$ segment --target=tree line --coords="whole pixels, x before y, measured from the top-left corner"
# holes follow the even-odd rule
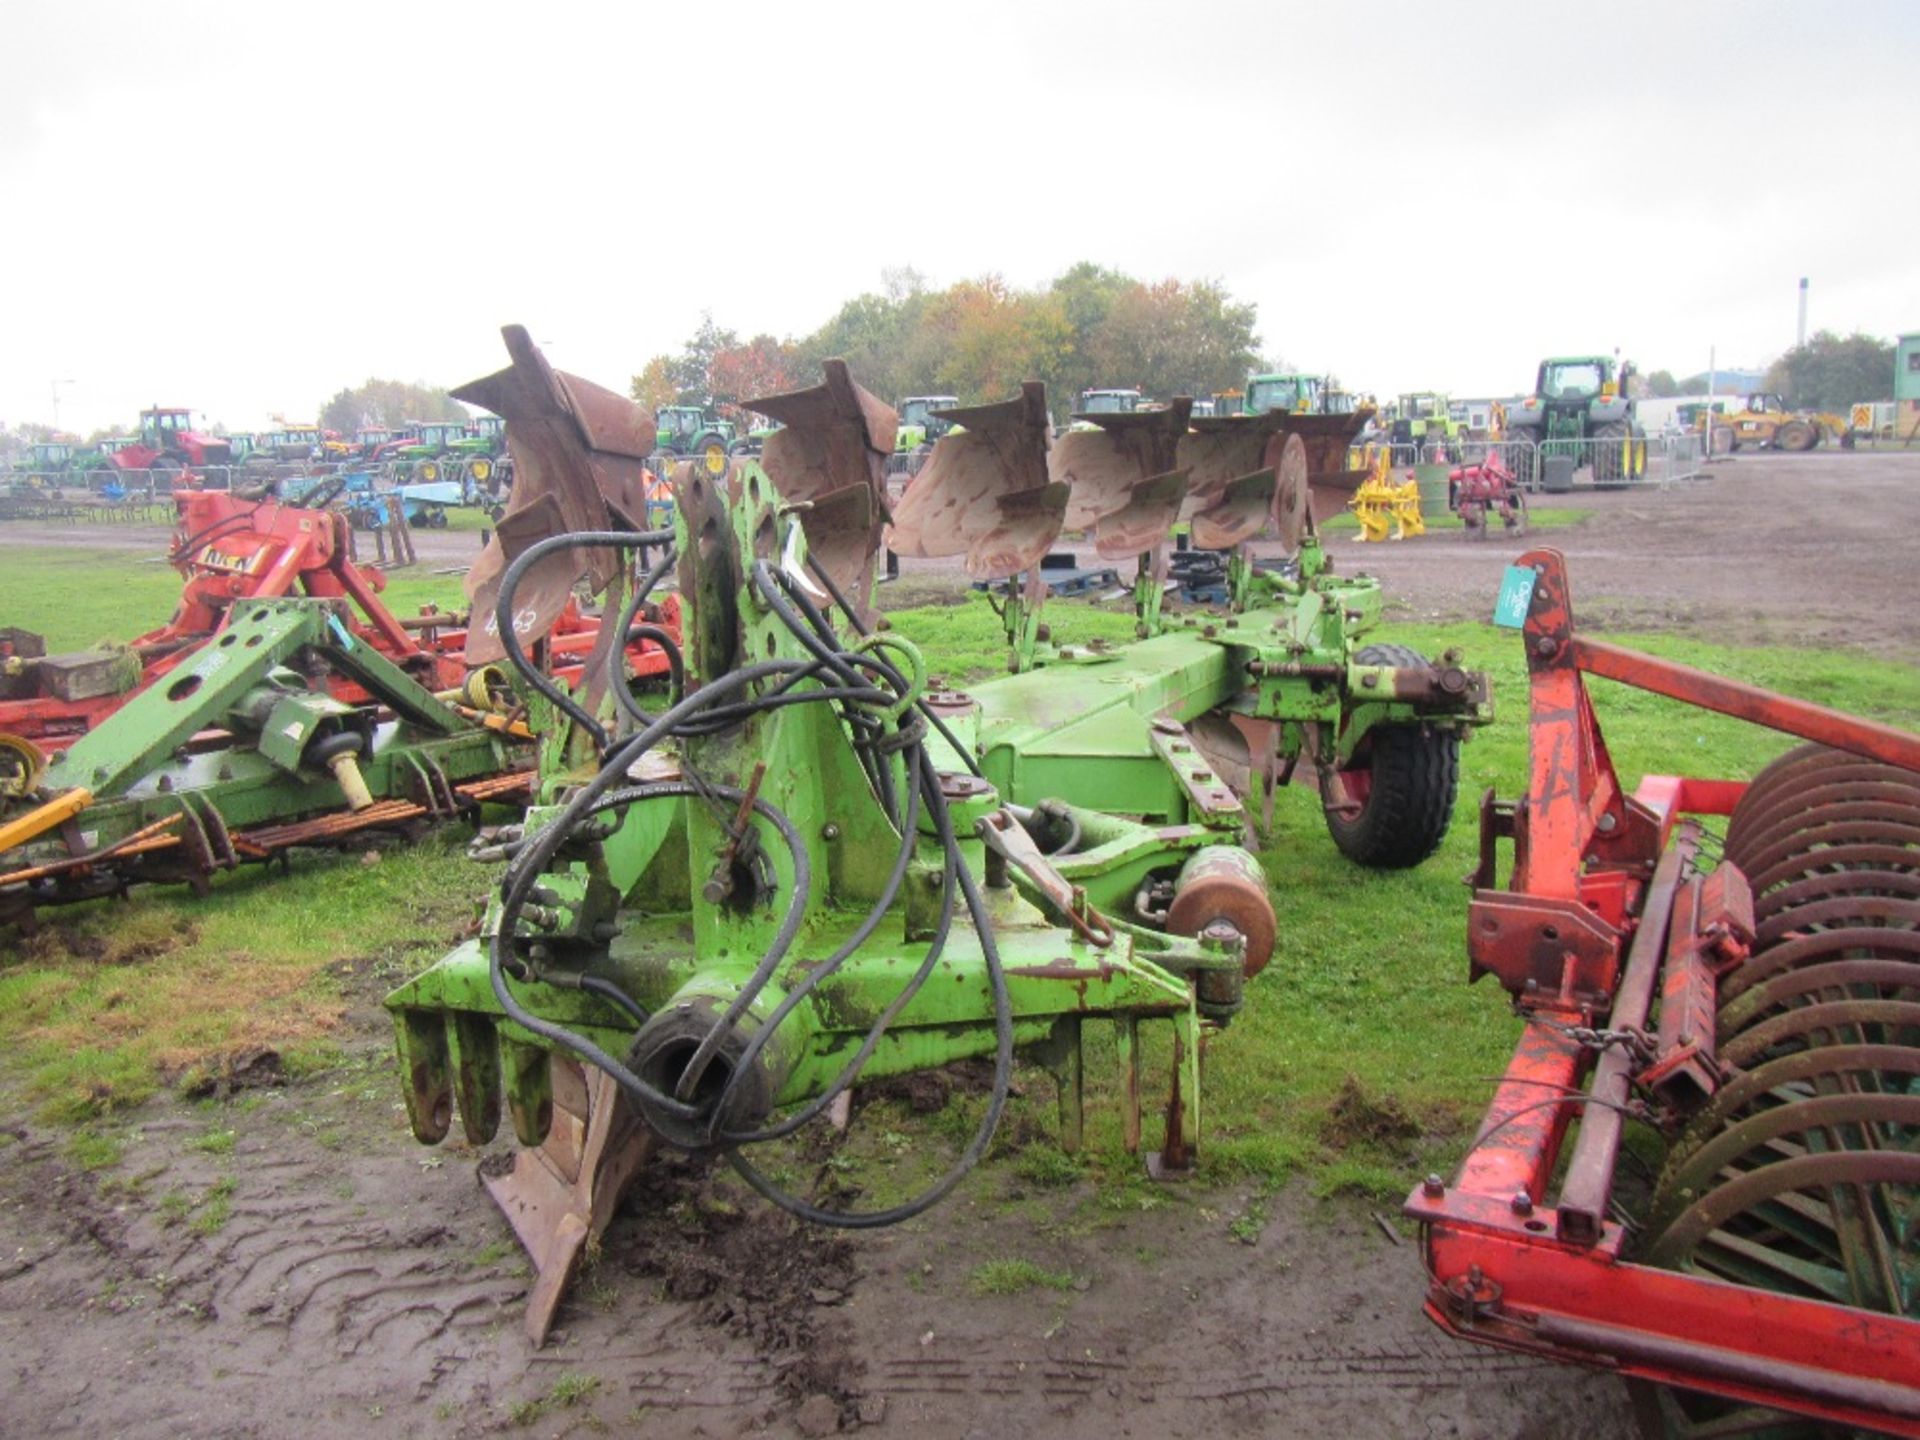
[[[781,339],[764,333],[745,339],[707,317],[678,353],[654,355],[631,381],[632,396],[655,410],[670,404],[707,405],[734,414],[745,399],[816,384],[824,358],[845,358],[860,383],[889,402],[917,394],[955,395],[963,405],[1005,398],[1030,378],[1045,382],[1059,410],[1088,388],[1138,388],[1150,395],[1206,395],[1236,387],[1261,366],[1256,304],[1237,300],[1217,281],[1143,280],[1085,261],[1038,288],[1022,290],[993,273],[934,290],[911,268],[884,272],[882,288],[850,299],[808,336]]]
[[[1844,337],[1824,329],[1773,361],[1766,373],[1766,390],[1781,395],[1791,407],[1837,412],[1854,403],[1892,400],[1896,348],[1893,342],[1859,332]],[[1710,377],[1703,371],[1677,381],[1670,371],[1657,370],[1646,376],[1646,392],[1653,397],[1706,396]]]

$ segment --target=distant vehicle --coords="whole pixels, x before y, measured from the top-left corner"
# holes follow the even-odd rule
[[[888,463],[889,475],[914,475],[925,461],[935,443],[955,428],[953,421],[941,418],[937,412],[960,408],[959,397],[951,395],[908,396],[900,402],[894,452]]]
[[[1266,373],[1249,376],[1243,414],[1258,415],[1276,411],[1296,413],[1319,413],[1324,382],[1321,377],[1302,374]]]
[[[1120,414],[1135,413],[1142,408],[1142,392],[1137,389],[1091,389],[1081,392],[1077,414]]]
[[[157,406],[140,412],[140,433],[109,453],[102,452],[89,474],[105,478],[115,478],[127,471],[146,471],[165,476],[187,470],[232,464],[232,447],[228,439],[193,429],[190,409]]]
[[[656,453],[682,458],[700,457],[714,475],[723,473],[739,439],[735,426],[729,421],[721,419],[702,406],[665,406],[656,411]]]
[[[1638,423],[1630,386],[1634,370],[1630,362],[1617,365],[1610,355],[1547,358],[1539,365],[1533,395],[1506,411],[1507,438],[1530,440],[1534,448],[1517,462],[1516,474],[1523,485],[1531,485],[1539,476],[1520,472],[1552,454],[1554,445],[1575,459],[1576,466],[1592,463],[1595,485],[1610,486],[1641,477],[1645,467],[1645,433]],[[1619,442],[1582,447],[1577,441]]]
[[[1455,418],[1449,396],[1439,392],[1413,392],[1399,396],[1390,433],[1391,442],[1395,447],[1423,451],[1437,445],[1443,448],[1445,460],[1453,458],[1453,448],[1459,439],[1463,427],[1461,421]]]
[[[1740,409],[1717,408],[1712,423],[1712,442],[1715,454],[1730,453],[1746,446],[1796,452],[1807,451],[1830,439],[1846,448],[1852,446],[1853,428],[1849,417],[1789,408],[1779,394],[1762,392],[1746,396]],[[1695,429],[1704,433],[1708,421],[1703,410],[1692,423]]]

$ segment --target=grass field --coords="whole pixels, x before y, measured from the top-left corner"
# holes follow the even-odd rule
[[[1303,1169],[1324,1192],[1402,1193],[1408,1178],[1456,1155],[1505,1061],[1517,1028],[1498,990],[1465,985],[1463,876],[1475,859],[1474,799],[1488,786],[1515,795],[1526,760],[1524,667],[1517,636],[1482,624],[1388,626],[1392,638],[1434,653],[1455,646],[1493,678],[1499,720],[1464,747],[1455,822],[1441,853],[1416,872],[1367,873],[1343,861],[1325,832],[1315,795],[1297,787],[1278,798],[1276,834],[1262,856],[1273,885],[1281,942],[1272,964],[1250,987],[1244,1012],[1209,1044],[1204,1100],[1207,1173],[1273,1182]],[[275,1046],[298,1068],[327,1065],[343,1017],[366,997],[365,980],[393,983],[440,955],[498,876],[464,860],[460,835],[391,849],[377,860],[300,854],[285,875],[258,868],[220,878],[209,900],[162,888],[54,913],[36,938],[0,937],[0,1072],[44,1118],[91,1127],[246,1046]],[[37,612],[55,644],[138,630],[163,618],[178,582],[164,567],[50,551],[10,558],[0,608],[14,624]],[[1835,650],[1737,650],[1659,635],[1613,637],[1660,655],[1891,723],[1920,727],[1920,672]],[[1594,704],[1629,787],[1647,772],[1746,777],[1790,743],[1785,737],[1597,681]],[[982,595],[892,613],[889,621],[955,683],[1001,670],[1000,623]],[[956,1149],[981,1099],[964,1094],[932,1120],[880,1108],[881,1125],[856,1126],[845,1163],[872,1171],[871,1195],[907,1188],[943,1159],[942,1145],[899,1145],[917,1127],[952,1131]],[[1126,1195],[1109,1039],[1100,1034],[1089,1057],[1089,1162]],[[1131,614],[1056,602],[1048,619],[1061,642],[1127,636]],[[1051,1131],[1051,1085],[1036,1075],[1016,1107],[1010,1134]],[[1017,1161],[1040,1187],[1080,1170],[1035,1148]],[[457,581],[396,583],[403,600],[457,597]]]
[[[39,632],[53,651],[84,648],[103,640],[123,642],[167,623],[180,598],[181,576],[163,561],[118,549],[52,547],[44,549],[9,548],[0,561],[0,613],[7,625]],[[424,602],[464,609],[461,576],[407,572],[388,575],[383,597],[396,614],[412,614]]]

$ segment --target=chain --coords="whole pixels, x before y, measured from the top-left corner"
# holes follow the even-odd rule
[[[1624,1048],[1641,1066],[1649,1063],[1657,1056],[1657,1042],[1642,1029],[1630,1026],[1614,1029],[1562,1024],[1534,1014],[1530,1020],[1562,1033],[1581,1047],[1599,1053],[1615,1047]]]

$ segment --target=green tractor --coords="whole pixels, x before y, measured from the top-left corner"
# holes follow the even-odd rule
[[[1563,456],[1571,459],[1576,470],[1591,466],[1595,487],[1612,487],[1640,479],[1646,470],[1645,431],[1637,421],[1629,384],[1634,372],[1630,362],[1617,364],[1611,356],[1552,357],[1540,363],[1533,394],[1506,414],[1506,439],[1531,441],[1532,449],[1520,451],[1511,467],[1522,485],[1540,484],[1547,459]]]
[[[64,476],[73,464],[78,450],[73,444],[61,442],[35,442],[28,447],[26,453],[15,460],[12,469],[14,475],[44,484],[57,484],[60,477]]]
[[[704,407],[676,405],[663,407],[656,411],[656,454],[685,458],[700,458],[711,474],[723,474],[739,438],[734,423],[717,417]]]
[[[1452,416],[1449,396],[1440,392],[1414,392],[1400,395],[1390,433],[1390,442],[1396,450],[1408,452],[1404,460],[1396,453],[1396,462],[1411,463],[1437,446],[1442,450],[1442,459],[1449,460],[1456,458],[1462,427]]]
[[[1252,416],[1280,411],[1299,414],[1320,413],[1324,382],[1320,376],[1302,374],[1265,373],[1248,376],[1242,413]]]
[[[471,451],[470,438],[464,422],[445,421],[441,422],[409,422],[406,441],[395,448],[380,447],[385,459],[391,460],[395,479],[416,483],[432,483],[455,477]]]
[[[956,428],[951,420],[940,418],[940,412],[959,408],[961,403],[957,396],[947,395],[907,396],[898,407],[899,418],[894,451],[887,468],[887,474],[913,476],[931,453],[932,445]]]

